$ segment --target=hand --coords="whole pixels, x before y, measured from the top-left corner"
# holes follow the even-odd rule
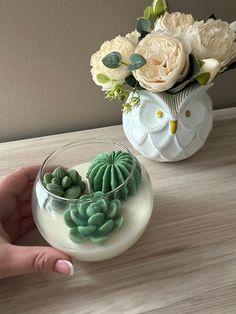
[[[13,244],[16,240],[31,230],[35,227],[32,215],[31,202],[31,197],[34,181],[39,170],[39,166],[29,166],[31,167],[20,168],[13,173],[3,178],[0,182],[0,279],[2,278],[34,272],[51,272],[53,271],[69,275],[73,275],[73,267],[68,256],[59,251],[50,247],[31,247],[17,246]]]

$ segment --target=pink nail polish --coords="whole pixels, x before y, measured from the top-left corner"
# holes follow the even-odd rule
[[[71,276],[74,274],[74,267],[72,263],[66,260],[57,260],[54,267],[54,270],[59,273]]]

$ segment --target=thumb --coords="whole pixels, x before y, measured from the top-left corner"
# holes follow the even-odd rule
[[[1,252],[0,257],[0,278],[2,272],[2,277],[7,277],[25,274],[35,272],[56,272],[61,273],[67,275],[73,275],[74,269],[69,257],[61,252],[53,248],[49,247],[28,247],[12,245],[7,243],[8,244],[2,245],[0,249]],[[3,250],[3,246],[6,248]]]

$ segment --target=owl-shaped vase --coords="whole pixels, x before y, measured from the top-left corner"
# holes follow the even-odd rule
[[[182,160],[188,158],[200,149],[204,144],[212,128],[213,121],[212,102],[206,91],[214,84],[203,86],[196,84],[188,87],[176,94],[160,93],[152,93],[146,90],[139,91],[141,103],[139,107],[134,108],[131,112],[123,114],[123,129],[129,141],[135,149],[148,158],[154,160],[164,162],[170,162]]]

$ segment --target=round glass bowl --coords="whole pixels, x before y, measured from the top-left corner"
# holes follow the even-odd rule
[[[32,202],[33,215],[38,229],[46,241],[52,246],[79,260],[90,261],[98,261],[111,258],[120,254],[133,245],[142,235],[151,217],[153,206],[153,193],[149,176],[146,170],[124,145],[107,140],[99,140],[95,139],[78,142],[74,142],[61,147],[46,158],[42,165],[34,186]],[[67,198],[68,192],[62,196],[56,195],[48,190],[45,181],[45,174],[53,172],[58,167],[62,167],[67,170],[74,169],[79,172],[81,179],[85,182],[82,197],[75,199]],[[117,174],[113,168],[122,170]],[[104,165],[104,157],[108,164]],[[113,166],[118,163],[118,168]]]

